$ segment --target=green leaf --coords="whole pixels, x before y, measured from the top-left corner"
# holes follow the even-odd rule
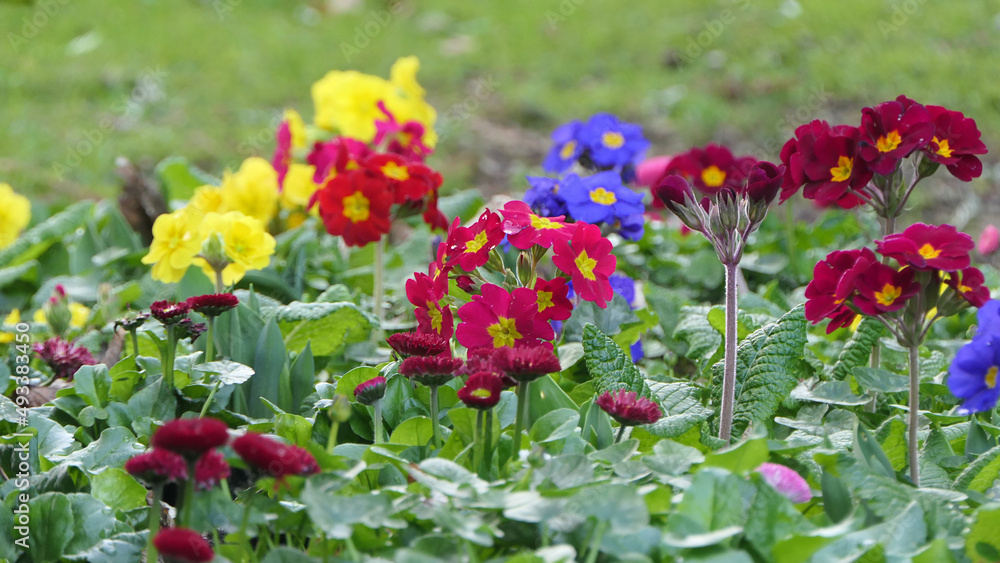
[[[70,206],[61,212],[36,225],[21,235],[10,245],[0,250],[0,267],[16,266],[34,259],[41,255],[51,246],[84,225],[90,216],[93,208],[93,202],[83,201]]]
[[[976,511],[975,519],[969,532],[965,537],[966,555],[973,561],[995,561],[1000,560],[1000,535],[996,534],[1000,527],[1000,504],[983,505]]]
[[[713,453],[707,456],[703,464],[704,467],[719,467],[740,475],[748,473],[757,468],[769,458],[769,452],[766,439],[760,438],[743,442],[722,452]]]
[[[541,443],[545,443],[562,439],[573,433],[579,422],[580,416],[577,411],[570,409],[558,409],[545,414],[533,423],[529,436],[532,442]]]
[[[751,315],[741,309],[737,313],[737,328],[738,340],[743,340],[754,331],[760,328],[760,325],[753,319]],[[708,313],[707,317],[709,322],[716,331],[721,335],[725,335],[725,308],[721,306],[714,306]]]
[[[116,521],[111,509],[99,500],[90,495],[77,493],[66,495],[71,503],[74,525],[74,530],[72,539],[65,549],[66,554],[76,554],[90,549],[113,532],[116,526]]]
[[[103,364],[82,366],[76,373],[74,377],[74,384],[72,388],[76,394],[84,398],[88,404],[97,407],[102,407],[108,403],[112,382],[107,366]]]
[[[849,381],[821,381],[816,386],[811,388],[805,383],[801,383],[791,391],[791,397],[795,399],[812,402],[845,406],[856,406],[866,404],[871,401],[871,396],[866,393],[860,396],[853,393]]]
[[[668,544],[675,545],[681,540],[689,544],[684,547],[696,547],[689,543],[694,536],[713,532],[719,535],[703,538],[696,543],[703,545],[712,545],[740,532],[746,521],[750,501],[755,493],[754,487],[747,481],[721,468],[708,467],[698,471],[693,478],[674,514],[667,521],[667,530],[672,539],[663,538]]]
[[[28,273],[38,266],[37,260],[30,260],[18,265],[5,268],[0,268],[0,288],[3,288],[13,282],[28,279]]]
[[[650,391],[642,375],[632,361],[630,356],[609,337],[600,331],[596,326],[587,324],[583,330],[584,358],[597,395],[622,389],[634,392],[643,397],[650,397]]]
[[[857,330],[851,337],[839,354],[833,368],[833,379],[843,380],[853,373],[854,369],[867,364],[874,345],[878,342],[885,330],[883,325],[874,318],[864,317],[859,325]]]
[[[775,544],[779,541],[794,534],[808,531],[814,528],[803,516],[790,500],[764,481],[759,474],[750,476],[757,490],[749,512],[752,516],[745,525],[745,537],[757,550],[759,554],[770,555]]]
[[[372,529],[405,527],[405,522],[391,517],[396,510],[391,497],[383,494],[375,494],[348,496],[338,496],[331,493],[330,488],[339,484],[324,483],[315,477],[307,480],[301,499],[313,524],[330,538],[345,539],[352,537],[355,523]]]
[[[229,360],[220,360],[201,364],[193,368],[197,371],[206,373],[217,374],[217,379],[223,385],[235,385],[240,384],[250,379],[254,374],[254,370],[250,366]]]
[[[841,521],[848,516],[853,508],[853,504],[849,492],[839,477],[824,469],[821,478],[821,487],[823,506],[825,512],[832,522],[836,523]]]
[[[642,461],[645,466],[657,473],[669,476],[678,476],[687,472],[694,465],[702,462],[706,459],[703,454],[695,448],[678,443],[671,440],[662,440],[654,445],[652,454],[643,457]]]
[[[909,386],[909,381],[907,376],[896,374],[886,370],[867,367],[854,367],[852,372],[859,386],[866,390],[881,393],[894,393],[908,390]]]
[[[70,543],[73,537],[76,524],[71,502],[67,495],[59,493],[46,493],[30,500],[28,504],[30,512],[30,536],[28,553],[31,561],[59,561],[66,552],[66,548]]]
[[[954,484],[955,490],[972,490],[982,493],[991,488],[1000,476],[1000,445],[982,454],[959,475]]]
[[[110,508],[117,510],[127,511],[147,505],[146,501],[147,489],[133,477],[122,469],[111,467],[90,477],[91,494]]]
[[[619,334],[626,325],[639,322],[639,318],[628,303],[621,295],[616,293],[605,308],[600,308],[591,302],[583,301],[574,308],[571,318],[566,321],[563,330],[563,338],[566,343],[586,339],[585,328],[588,324],[596,326],[603,333],[609,335]]]
[[[765,326],[748,336],[737,348],[736,400],[733,419],[733,436],[741,436],[749,425],[770,425],[778,408],[798,382],[796,367],[802,358],[806,340],[806,322],[801,304],[775,322]],[[724,365],[721,360],[713,366],[713,402],[720,405]]]
[[[161,184],[166,200],[186,200],[191,198],[196,189],[204,185],[220,186],[220,180],[195,166],[183,157],[175,156],[166,158],[158,163],[154,171]]]
[[[681,319],[674,330],[673,339],[687,343],[688,347],[685,356],[699,362],[707,362],[716,352],[723,343],[723,335],[713,327],[708,318],[711,307],[703,306],[686,306],[681,309]]]
[[[547,413],[557,409],[577,409],[577,405],[569,396],[548,374],[531,382],[528,387],[528,393],[530,397],[528,407],[530,424],[532,424]],[[502,418],[503,412],[498,406],[497,411],[498,418]]]
[[[311,344],[307,344],[303,351],[297,357],[290,370],[291,401],[290,412],[297,413],[301,410],[303,401],[312,391],[316,378],[316,372],[314,358],[312,352]]]
[[[904,469],[908,466],[908,450],[906,430],[906,425],[900,417],[895,416],[884,423],[876,432],[875,437],[885,454],[892,468],[896,471],[900,471]],[[921,479],[922,484],[925,479]]]
[[[269,551],[266,557],[260,563],[314,563],[318,560],[312,558],[298,550],[287,547],[279,547]]]
[[[269,409],[258,399],[262,398],[280,406],[283,411],[285,406],[279,400],[279,393],[282,379],[287,369],[285,346],[278,325],[274,320],[270,318],[261,333],[256,345],[256,352],[253,364],[254,376],[243,387],[247,392],[247,403],[250,416],[257,418],[269,418],[271,414]]]
[[[348,344],[362,341],[369,337],[371,330],[377,326],[377,319],[351,302],[329,303],[304,303],[296,301],[288,305],[267,307],[261,307],[261,311],[265,318],[272,318],[276,320],[285,339],[285,344],[290,351],[302,352],[310,342],[313,353],[317,356],[327,356],[340,352]]]
[[[431,419],[420,416],[408,419],[394,429],[389,439],[389,443],[413,446],[422,446],[428,444],[432,438],[433,429]]]
[[[859,423],[856,427],[854,435],[854,453],[861,460],[873,471],[877,473],[880,472],[890,479],[895,479],[895,471],[888,457],[875,437]]]
[[[137,454],[142,452],[145,448],[136,441],[135,437],[128,429],[120,427],[105,429],[99,438],[80,450],[75,451],[67,456],[54,456],[53,460],[64,465],[73,465],[89,471],[99,470],[106,467],[121,467],[125,461]]]
[[[656,436],[663,438],[672,438],[682,435],[693,427],[708,419],[713,411],[702,404],[700,398],[701,393],[699,389],[689,384],[682,382],[667,383],[647,381],[650,390],[662,409],[662,416],[656,423],[644,426],[643,429]]]

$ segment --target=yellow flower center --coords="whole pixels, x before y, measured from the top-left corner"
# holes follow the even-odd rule
[[[474,238],[466,243],[466,253],[475,253],[481,250],[488,242],[486,232],[482,231],[477,233]]]
[[[722,186],[726,178],[726,173],[715,165],[711,165],[702,170],[701,175],[702,182],[708,187],[714,188]]]
[[[933,143],[937,145],[936,154],[946,158],[952,157],[952,149],[950,148],[948,139],[939,140],[935,135],[932,140]]]
[[[992,366],[987,372],[985,378],[985,382],[988,388],[992,389],[996,387],[997,381],[998,371],[1000,371],[1000,366]]]
[[[552,292],[540,291],[537,294],[537,299],[538,311],[541,312],[546,309],[554,306],[552,299]]]
[[[343,203],[344,208],[343,215],[354,224],[368,220],[370,213],[370,202],[360,191],[356,191],[351,195],[344,198]]]
[[[597,264],[597,261],[588,256],[586,250],[582,250],[575,260],[575,264],[585,279],[592,281],[596,280],[596,276],[593,271]]]
[[[902,138],[896,129],[887,134],[878,138],[876,146],[879,151],[885,153],[896,149],[901,144]]]
[[[488,399],[492,397],[492,393],[487,389],[483,388],[479,388],[474,390],[469,394],[473,397],[481,399]]]
[[[901,296],[902,292],[902,288],[888,283],[883,286],[881,292],[875,292],[876,301],[883,306],[888,306],[893,304],[895,300]]]
[[[521,339],[522,335],[517,331],[516,326],[515,319],[503,317],[498,317],[498,322],[488,327],[487,332],[493,339],[494,348],[509,347],[513,348],[516,340]]]
[[[431,320],[431,325],[435,332],[440,334],[443,323],[443,316],[437,302],[431,300],[427,300],[428,314]]]
[[[410,176],[405,166],[402,166],[390,161],[381,168],[382,173],[387,177],[395,180],[402,181],[408,180]]]
[[[589,192],[591,201],[603,205],[613,205],[618,200],[614,192],[609,191],[602,187],[599,187]]]
[[[564,160],[571,158],[576,149],[577,144],[575,140],[571,140],[564,144],[560,152],[560,157]]]
[[[971,287],[970,286],[962,285],[961,282],[958,286],[958,291],[961,293],[969,293],[973,291]]]
[[[540,230],[559,229],[565,226],[561,223],[550,220],[549,218],[532,215],[531,218],[531,226],[536,229]]]
[[[942,251],[934,248],[930,243],[927,243],[918,250],[919,255],[926,259],[933,259],[939,257]]]
[[[831,176],[831,180],[835,182],[840,182],[848,180],[851,176],[853,165],[853,159],[847,156],[840,156],[838,160],[838,166],[830,169]]]
[[[621,147],[625,144],[625,140],[622,134],[618,132],[609,132],[604,133],[602,136],[602,142],[606,148],[616,149]]]

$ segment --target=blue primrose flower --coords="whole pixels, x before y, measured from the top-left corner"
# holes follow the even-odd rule
[[[643,195],[623,186],[619,174],[612,171],[603,171],[587,177],[581,177],[575,174],[570,174],[563,178],[559,194],[565,201],[570,215],[576,220],[593,224],[604,223],[612,224],[616,219],[642,213],[644,209],[642,201]]]
[[[619,218],[618,233],[627,240],[634,241],[638,241],[642,239],[644,235],[644,214],[641,213]]]
[[[527,180],[531,186],[525,193],[523,201],[539,216],[550,217],[569,215],[565,200],[559,195],[560,183],[556,178],[528,176]]]
[[[948,387],[952,394],[964,400],[959,410],[962,415],[992,410],[1000,397],[1000,389],[997,385],[1000,368],[1000,335],[978,336],[958,351],[949,369]]]
[[[592,162],[597,166],[601,168],[623,167],[640,159],[651,144],[643,135],[641,127],[637,125],[620,121],[616,116],[606,113],[594,114],[579,130],[578,135],[580,143],[584,145]]]
[[[582,126],[581,122],[574,120],[555,129],[551,135],[553,145],[543,162],[543,170],[552,173],[562,173],[571,167],[582,154],[583,148],[578,138],[578,132]]]
[[[989,301],[977,311],[978,328],[974,339],[985,337],[1000,337],[1000,300],[993,299]]]
[[[631,307],[635,308],[635,281],[631,278],[625,275],[616,273],[609,276],[609,282],[614,291],[622,296]]]

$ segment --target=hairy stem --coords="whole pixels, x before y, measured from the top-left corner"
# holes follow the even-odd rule
[[[527,382],[519,382],[516,388],[517,406],[515,420],[514,435],[513,433],[515,455],[519,454],[521,446],[521,435],[522,429],[526,424],[528,397]]]
[[[738,293],[737,278],[737,263],[726,264],[726,281],[725,290],[726,294],[725,325],[724,373],[719,438],[728,442],[731,437],[735,396],[737,337],[737,297]]]
[[[432,440],[433,448],[437,451],[440,447],[439,411],[438,398],[438,386],[436,385],[430,387],[430,413],[432,421]]]
[[[473,471],[483,477],[482,465],[483,453],[485,447],[485,411],[481,409],[477,411],[477,416],[474,436],[473,457]]]
[[[616,436],[615,441],[616,444],[620,442],[624,434],[626,427],[626,425],[620,425],[620,428]]]
[[[373,405],[374,411],[374,444],[379,444],[382,442],[383,430],[382,407],[381,400],[376,400]]]
[[[919,487],[919,471],[918,432],[919,402],[919,358],[918,343],[911,343],[909,347],[909,372],[910,380],[909,385],[908,442],[910,473],[911,480],[915,486]]]
[[[377,344],[383,339],[385,318],[384,304],[385,294],[384,280],[385,270],[385,236],[381,236],[376,243],[375,249],[374,270],[373,304],[374,312],[378,320],[378,329],[372,332],[373,342]]]

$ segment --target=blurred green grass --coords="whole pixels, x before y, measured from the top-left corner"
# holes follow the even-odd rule
[[[562,121],[608,110],[645,126],[658,152],[671,152],[714,140],[772,160],[795,125],[816,117],[855,123],[861,108],[905,93],[916,100],[960,110],[977,120],[989,147],[1000,141],[1000,85],[990,73],[1000,67],[998,47],[999,7],[994,1],[941,2],[848,0],[836,2],[777,0],[506,0],[500,3],[451,0],[384,2],[243,0],[43,1],[28,5],[0,1],[0,96],[5,127],[0,130],[0,178],[20,191],[51,201],[116,194],[114,158],[122,154],[150,170],[164,156],[183,155],[216,175],[251,154],[270,155],[273,127],[284,107],[294,107],[311,118],[310,85],[329,70],[353,68],[385,76],[396,57],[415,53],[423,61],[419,78],[449,128],[432,163],[444,171],[449,189],[477,186],[492,191],[519,191],[524,185],[519,175],[538,168],[548,131]],[[399,12],[386,21],[389,6]]]

